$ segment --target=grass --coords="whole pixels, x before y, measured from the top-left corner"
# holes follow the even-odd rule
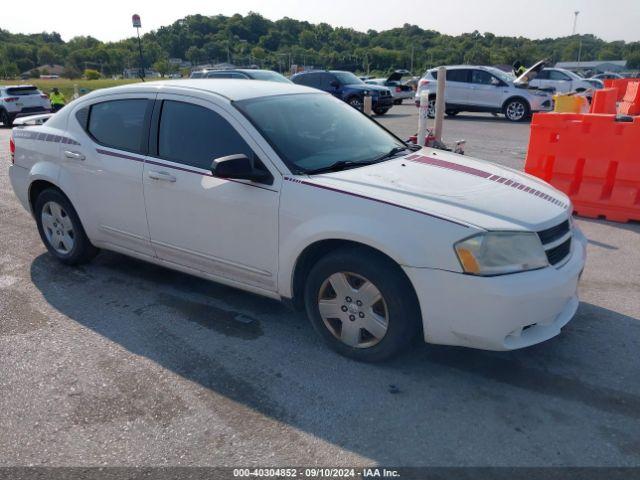
[[[98,89],[139,82],[139,79],[110,79],[88,80],[79,79],[75,80],[65,79],[33,79],[21,80],[0,80],[0,85],[8,85],[25,84],[34,85],[39,89],[46,93],[50,93],[55,86],[63,93],[69,101],[74,93],[74,85],[78,85],[78,89],[85,89],[85,92],[80,92],[81,94]]]

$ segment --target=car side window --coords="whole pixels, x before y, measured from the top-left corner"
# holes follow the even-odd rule
[[[551,80],[555,80],[566,81],[571,79],[567,76],[567,75],[562,72],[555,70],[551,70],[550,73],[550,78]]]
[[[456,82],[469,82],[468,75],[469,70],[465,69],[452,69],[446,71],[446,80]]]
[[[335,89],[336,88],[331,85],[331,82],[336,81],[337,81],[337,79],[334,75],[327,73],[325,73],[320,75],[320,84],[318,88],[319,88],[326,91],[334,91]]]
[[[471,82],[475,84],[491,85],[494,77],[486,71],[480,70],[472,70]]]
[[[87,125],[87,130],[97,143],[105,146],[136,153],[145,153],[145,132],[146,118],[148,114],[148,108],[151,103],[148,99],[124,99],[96,103],[90,107]]]
[[[535,78],[541,80],[548,80],[549,78],[549,70],[543,70],[539,72]]]
[[[210,169],[214,159],[235,154],[244,154],[252,158],[253,152],[240,135],[222,116],[210,109],[197,105],[176,101],[164,100],[162,107],[158,136],[158,154],[160,158],[204,169]]]

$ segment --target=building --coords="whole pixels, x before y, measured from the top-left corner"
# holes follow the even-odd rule
[[[598,61],[563,62],[557,62],[555,67],[570,70],[576,72],[587,72],[594,74],[608,72],[618,72],[625,71],[627,63],[625,60],[600,60]]]
[[[37,70],[40,74],[41,77],[48,78],[57,78],[63,75],[65,68],[64,66],[56,64],[45,64],[47,65],[42,65],[20,74],[21,78],[25,79],[33,77],[33,72]]]

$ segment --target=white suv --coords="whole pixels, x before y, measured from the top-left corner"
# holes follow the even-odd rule
[[[12,126],[15,118],[40,113],[46,113],[51,111],[51,105],[48,96],[32,85],[17,85],[13,86],[0,86],[0,122],[7,128]]]
[[[512,75],[493,67],[461,65],[459,66],[447,66],[445,98],[447,115],[452,116],[464,111],[469,112],[479,112],[502,113],[511,121],[522,121],[527,119],[532,112],[541,111],[549,111],[553,109],[552,97],[550,93],[542,90],[516,85]],[[427,71],[419,82],[415,98],[416,105],[419,105],[421,91],[426,90],[430,91],[429,116],[433,117],[435,113],[435,101],[437,86],[437,69],[432,69]]]
[[[100,90],[74,101],[41,126],[14,128],[12,137],[13,163],[9,173],[13,188],[24,207],[33,214],[42,240],[51,254],[67,265],[89,261],[101,247],[272,298],[287,300],[304,309],[320,336],[336,351],[360,360],[381,360],[405,349],[419,335],[428,342],[498,350],[522,348],[552,338],[572,318],[578,306],[577,283],[585,261],[585,238],[571,222],[572,206],[565,195],[536,178],[480,160],[426,148],[416,151],[365,115],[327,93],[298,85],[261,81],[225,80],[201,80],[152,82]]]
[[[544,68],[538,73],[536,77],[529,82],[529,86],[533,87],[549,89],[559,93],[581,92],[594,89],[594,85],[586,79],[569,70],[558,68]]]

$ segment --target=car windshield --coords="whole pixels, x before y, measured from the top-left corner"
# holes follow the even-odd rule
[[[351,72],[331,72],[336,76],[340,83],[344,85],[355,84],[360,84],[365,83],[361,79]]]
[[[294,173],[303,173],[327,168],[338,162],[355,166],[352,164],[371,162],[397,148],[406,147],[402,142],[357,110],[330,95],[321,93],[277,95],[234,102],[235,106],[242,112],[261,133]]]
[[[258,80],[273,81],[284,83],[293,83],[282,75],[276,72],[270,71],[261,71],[255,70],[257,71],[251,71],[250,74],[253,78]]]
[[[505,72],[497,68],[491,67],[487,67],[486,69],[492,74],[500,79],[506,83],[512,83],[515,78],[513,74]]]

